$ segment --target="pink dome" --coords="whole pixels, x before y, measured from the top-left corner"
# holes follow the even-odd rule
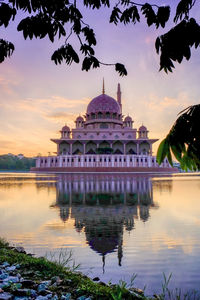
[[[87,114],[96,113],[100,112],[105,113],[107,112],[121,114],[120,106],[119,105],[117,101],[113,98],[105,94],[102,94],[96,97],[97,98],[92,99],[88,105],[87,110]]]
[[[124,120],[125,122],[132,121],[132,118],[129,116],[127,116]]]
[[[61,131],[70,131],[70,128],[69,127],[65,125],[62,129]]]
[[[143,124],[139,129],[139,131],[147,131],[147,129]]]
[[[78,116],[76,119],[76,121],[84,121],[83,117],[82,116]]]

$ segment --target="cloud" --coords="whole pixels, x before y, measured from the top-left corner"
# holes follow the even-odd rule
[[[2,140],[2,138],[0,143],[1,145],[1,149],[6,149],[7,151],[7,148],[10,148],[16,145],[15,144],[13,141],[6,140]]]
[[[180,110],[185,108],[192,104],[191,103],[189,97],[187,93],[182,92],[177,95],[178,96],[173,98],[167,97],[159,98],[159,97],[155,95],[151,95],[146,103],[148,110],[152,111],[162,112],[167,110],[168,109],[172,109],[176,108]]]
[[[181,236],[181,237],[173,233],[162,232],[162,239],[160,239],[160,234],[156,234],[152,236],[150,240],[151,240],[152,248],[154,252],[158,252],[167,247],[169,249],[182,249],[183,253],[187,254],[191,254],[193,251],[195,245],[193,241],[190,236]]]
[[[74,120],[81,111],[85,112],[86,106],[90,99],[89,98],[73,99],[57,96],[53,96],[48,98],[36,98],[16,99],[16,97],[12,97],[6,101],[0,103],[0,118],[5,121],[1,124],[0,137],[3,142],[1,149],[2,154],[7,152],[18,153],[20,152],[26,155],[34,155],[40,152],[45,153],[48,151],[55,151],[55,145],[50,140],[50,138],[59,137],[60,135],[59,131],[64,124],[66,124],[72,128],[74,127]]]
[[[67,122],[67,124],[71,127],[75,126],[74,125],[74,120],[76,119],[77,115],[78,114],[63,112],[56,112],[54,113],[47,114],[42,116],[48,120],[48,121],[60,124],[61,123],[63,124]]]
[[[64,109],[72,109],[80,107],[82,104],[84,107],[89,103],[90,99],[89,98],[75,99],[71,99],[57,96],[53,96],[51,97],[42,99],[38,98],[17,99],[14,99],[5,103],[1,102],[0,106],[4,107],[8,109],[13,109],[13,104],[15,104],[15,109],[18,111],[26,111],[37,112],[41,111],[52,112],[54,109],[62,111]]]
[[[64,112],[58,112],[54,113],[47,115],[47,117],[55,119],[53,118],[58,119],[59,119],[62,118],[60,119],[67,118],[74,116],[74,114],[72,114]]]
[[[3,94],[5,96],[14,96],[15,94],[14,88],[18,85],[18,82],[16,81],[7,79],[2,76],[0,76],[0,88],[1,94]]]

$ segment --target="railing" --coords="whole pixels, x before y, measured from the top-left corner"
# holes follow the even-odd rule
[[[36,167],[39,168],[63,167],[104,167],[102,168],[111,167],[159,167],[158,163],[156,161],[156,157],[147,155],[113,155],[105,154],[103,155],[66,155],[56,156],[38,157],[36,160]],[[170,167],[169,163],[166,158],[163,163],[159,166],[162,167]]]

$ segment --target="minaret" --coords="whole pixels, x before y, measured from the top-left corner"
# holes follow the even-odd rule
[[[118,102],[121,109],[121,113],[122,112],[122,108],[121,99],[121,94],[120,83],[118,83],[117,96],[117,102]]]
[[[102,94],[105,94],[105,88],[104,81],[104,77],[103,79],[103,83]]]

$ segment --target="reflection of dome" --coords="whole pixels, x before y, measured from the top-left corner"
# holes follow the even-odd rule
[[[98,253],[102,255],[106,255],[106,254],[114,252],[117,248],[119,243],[119,238],[118,236],[112,237],[107,237],[103,236],[101,237],[95,236],[91,238],[92,237],[87,236],[87,233],[86,235],[88,239],[88,243],[91,248]]]
[[[139,129],[139,131],[147,131],[147,129],[143,124]]]
[[[121,114],[120,106],[119,105],[117,101],[113,98],[105,94],[102,94],[96,97],[97,98],[92,99],[88,105],[87,110],[87,114],[102,112],[107,112]]]
[[[132,120],[133,119],[129,116],[128,116],[123,120],[126,122],[131,122]]]
[[[80,122],[84,121],[83,117],[82,116],[78,116],[76,119],[76,121],[82,121]]]
[[[70,131],[70,128],[69,127],[65,125],[62,129],[61,131]]]

